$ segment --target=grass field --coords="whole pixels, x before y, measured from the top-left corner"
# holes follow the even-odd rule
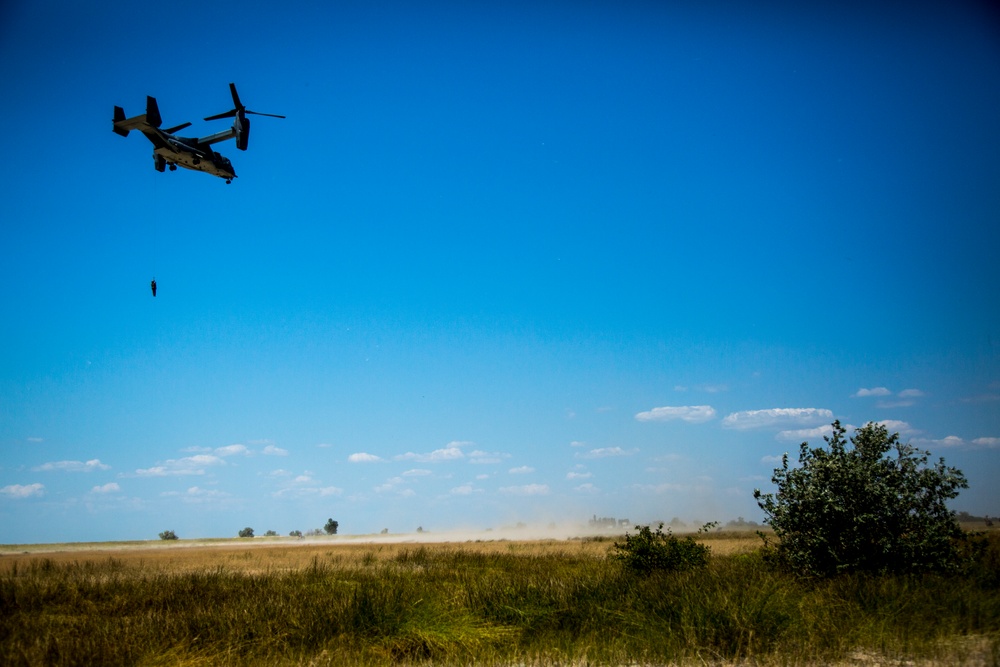
[[[261,539],[0,548],[0,665],[181,665],[590,664],[760,664],[765,665],[1000,664],[1000,533],[993,533],[978,566],[961,576],[844,576],[822,581],[800,579],[765,566],[754,533],[717,533],[702,537],[713,553],[707,569],[637,578],[608,557],[613,539],[482,541],[435,543],[361,541],[341,538],[294,541]]]

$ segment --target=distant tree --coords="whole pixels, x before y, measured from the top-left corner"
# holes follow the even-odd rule
[[[273,530],[267,530],[265,534],[266,537],[271,537],[276,536],[279,534]]]
[[[238,536],[242,538],[250,538],[254,537],[254,531],[250,526],[240,530]]]
[[[166,530],[158,534],[161,540],[177,540],[179,539],[175,532],[171,530]]]
[[[297,537],[301,538],[303,534],[300,530],[294,530],[290,531],[289,536],[293,537]]]
[[[389,531],[388,528],[383,528],[379,533],[383,535],[388,534]]]
[[[339,522],[329,518],[325,525],[323,529],[327,535],[334,535],[338,532]]]
[[[832,435],[824,438],[828,447],[809,448],[806,442],[801,443],[798,468],[789,468],[788,455],[783,456],[782,467],[775,469],[772,479],[778,490],[773,494],[753,493],[779,541],[772,553],[778,561],[802,573],[823,576],[852,571],[891,572],[915,572],[931,570],[950,570],[959,564],[958,540],[964,535],[945,503],[969,485],[959,469],[945,467],[943,458],[933,467],[926,466],[929,453],[900,442],[898,433],[889,435],[886,427],[872,422],[858,429],[848,445],[845,428],[835,420]]]
[[[638,574],[649,574],[655,571],[677,571],[702,567],[707,564],[710,551],[709,547],[698,543],[691,534],[680,539],[668,528],[666,534],[662,530],[664,524],[660,523],[654,533],[649,526],[636,526],[637,534],[633,535],[625,534],[624,542],[615,542],[613,546],[612,558],[620,562],[628,569]],[[706,532],[717,525],[713,522],[703,526],[697,533]]]
[[[416,531],[418,533],[423,533],[424,531],[423,527],[419,525]]]

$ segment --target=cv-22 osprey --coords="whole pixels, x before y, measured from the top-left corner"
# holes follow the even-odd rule
[[[176,170],[177,166],[223,178],[228,185],[236,175],[230,160],[210,148],[213,144],[230,139],[235,139],[238,150],[246,150],[249,142],[250,126],[249,114],[282,118],[286,116],[256,112],[248,109],[241,102],[234,83],[229,83],[234,106],[232,110],[204,118],[207,121],[233,117],[233,126],[227,130],[201,138],[180,137],[174,134],[192,124],[188,122],[171,128],[161,129],[162,119],[155,97],[147,96],[146,113],[126,119],[123,107],[114,106],[113,132],[126,137],[132,129],[143,133],[154,146],[153,157],[155,170],[162,172],[169,166],[171,171]]]

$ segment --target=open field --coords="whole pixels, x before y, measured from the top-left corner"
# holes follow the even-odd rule
[[[418,541],[346,538],[264,539],[0,547],[0,665],[151,664],[308,665],[386,664],[759,664],[763,665],[1000,664],[1000,533],[995,533],[978,566],[961,576],[845,576],[827,581],[805,581],[769,568],[762,559],[755,533],[722,533],[702,537],[713,553],[707,569],[637,578],[607,557],[614,539]]]

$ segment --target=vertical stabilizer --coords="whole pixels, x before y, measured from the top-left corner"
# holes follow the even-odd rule
[[[121,136],[128,136],[130,130],[119,127],[119,123],[126,120],[125,112],[122,107],[114,106],[113,131]]]
[[[147,96],[146,118],[146,122],[153,127],[159,128],[162,123],[162,121],[155,97]]]

